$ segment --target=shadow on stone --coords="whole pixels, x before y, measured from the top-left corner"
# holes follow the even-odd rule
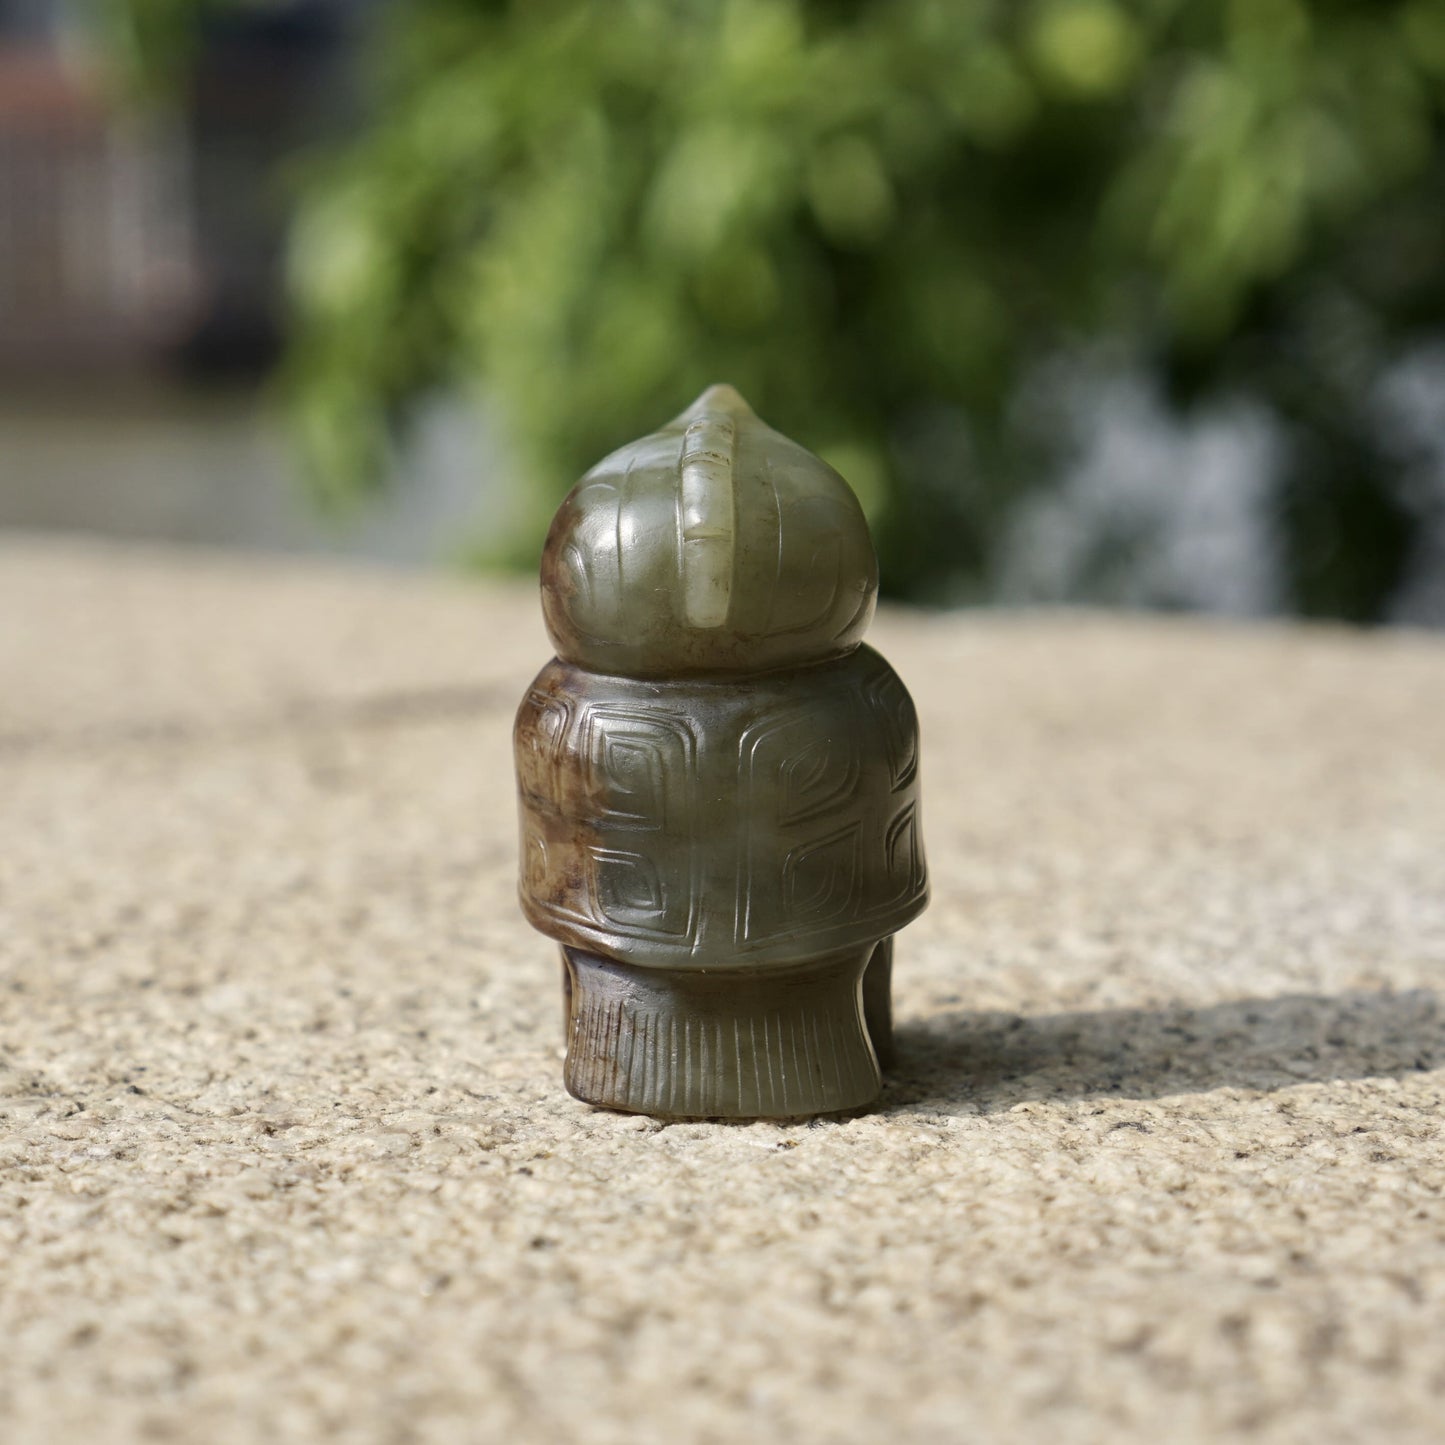
[[[946,1111],[961,1106],[991,1114],[1025,1101],[1094,1097],[1144,1100],[1230,1088],[1266,1092],[1304,1083],[1403,1075],[1445,1066],[1445,1013],[1432,990],[1412,990],[1252,998],[1203,1007],[1173,1006],[1027,1016],[954,1012],[898,1025],[896,1061],[879,1104],[883,1111]]]

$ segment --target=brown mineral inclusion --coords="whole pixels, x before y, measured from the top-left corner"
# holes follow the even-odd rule
[[[514,734],[521,820],[521,904],[531,923],[563,946],[568,1091],[595,1105],[668,1117],[778,1118],[849,1109],[874,1100],[889,1049],[892,936],[926,906],[927,885],[919,818],[917,721],[908,691],[887,663],[861,640],[876,606],[877,565],[865,518],[847,483],[823,461],[762,423],[732,387],[715,385],[663,429],[613,453],[589,472],[560,506],[544,546],[542,608],[557,655],[537,676],[519,710]]]

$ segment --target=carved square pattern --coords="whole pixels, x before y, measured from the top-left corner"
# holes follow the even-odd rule
[[[588,755],[592,776],[592,792],[597,801],[600,819],[610,824],[651,829],[686,827],[691,821],[687,816],[695,770],[695,742],[685,720],[614,706],[590,708],[587,717]]]
[[[776,818],[779,825],[790,826],[848,809],[855,796],[860,773],[856,743],[851,737],[832,730],[821,731],[814,713],[793,711],[780,716],[762,719],[746,732],[739,743],[748,785],[754,797],[770,791],[776,799]]]
[[[604,920],[627,929],[647,934],[683,935],[688,931],[691,900],[684,876],[667,877],[657,860],[640,851],[617,848],[594,847],[589,850],[593,876],[593,895],[598,915]]]
[[[855,823],[829,835],[793,848],[786,857],[783,870],[783,901],[785,918],[815,926],[837,919],[849,917],[857,911],[858,900],[861,827]]]
[[[525,706],[532,716],[523,719],[523,726],[519,734],[526,742],[516,753],[519,787],[525,796],[556,805],[558,794],[556,769],[564,746],[571,713],[565,701],[535,690],[528,694]]]
[[[891,672],[872,681],[866,691],[867,702],[880,726],[888,757],[893,790],[898,791],[914,781],[917,770],[918,735],[915,709],[905,687],[899,678]]]

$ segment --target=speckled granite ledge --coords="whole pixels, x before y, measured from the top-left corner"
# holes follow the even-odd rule
[[[875,635],[919,702],[934,907],[898,941],[899,1065],[876,1112],[814,1125],[669,1125],[588,1110],[562,1093],[556,958],[515,911],[509,729],[516,698],[547,652],[530,589],[12,537],[0,542],[0,1431],[6,1445],[72,1442],[892,1441],[1439,1441],[1445,1414],[1445,1157],[1445,644],[1426,637],[1077,616],[881,616]]]

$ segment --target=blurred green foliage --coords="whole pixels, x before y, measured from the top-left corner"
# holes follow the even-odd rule
[[[1042,357],[1100,340],[1163,377],[1178,408],[1224,392],[1263,400],[1294,440],[1286,497],[1292,597],[1302,611],[1364,618],[1376,615],[1400,568],[1409,533],[1367,397],[1370,379],[1406,346],[1445,325],[1445,0],[653,0],[398,0],[377,10],[366,123],[310,165],[294,227],[290,278],[298,322],[285,377],[302,440],[321,489],[343,498],[387,480],[390,428],[431,387],[475,388],[506,422],[531,514],[519,537],[486,541],[534,556],[544,518],[585,465],[684,406],[710,380],[734,381],[768,420],[830,457],[858,489],[879,531],[885,586],[895,594],[954,601],[986,591],[1002,516],[1047,473],[1048,437],[1021,435],[1012,403],[1022,378]],[[926,445],[939,416],[962,419],[967,445]]]

